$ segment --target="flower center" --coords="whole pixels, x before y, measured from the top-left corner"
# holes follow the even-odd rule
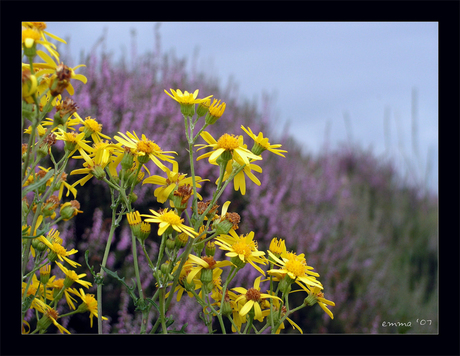
[[[293,260],[288,260],[285,264],[285,269],[289,272],[293,273],[296,277],[303,276],[305,273],[305,268],[306,266],[300,261],[296,259],[291,259]]]
[[[67,276],[74,281],[78,280],[79,278],[75,271],[71,270],[69,270]]]
[[[212,269],[216,263],[216,262],[212,256],[206,256],[202,257],[203,260],[209,264],[209,265],[208,269]]]
[[[66,133],[66,137],[68,142],[77,143],[77,134],[73,132],[69,133]]]
[[[162,221],[166,222],[171,225],[180,225],[183,220],[177,215],[175,213],[171,212],[166,212],[168,213],[163,214],[161,218]]]
[[[94,132],[101,132],[102,128],[102,124],[99,124],[96,120],[92,119],[85,119],[84,125],[89,129]]]
[[[244,255],[245,258],[250,257],[251,253],[251,247],[244,241],[240,241],[236,243],[232,246],[232,247],[235,252],[240,255]]]
[[[57,320],[59,315],[57,311],[52,308],[51,308],[47,310],[45,314],[49,317],[55,320]]]
[[[232,150],[238,148],[239,146],[238,138],[233,135],[225,134],[221,136],[217,142],[217,145],[221,148],[223,148],[227,150]]]
[[[160,147],[153,142],[149,140],[142,140],[137,142],[137,150],[140,152],[145,152],[143,153],[149,154],[155,151],[161,151]]]
[[[23,40],[23,43],[26,38],[30,38],[36,41],[40,39],[40,33],[37,31],[33,29],[24,29],[22,32],[22,42]]]
[[[53,243],[53,249],[56,254],[62,256],[66,256],[67,251],[66,250],[64,247],[57,243]]]
[[[252,300],[256,302],[260,302],[261,292],[254,288],[250,288],[246,293],[246,299],[248,300]]]

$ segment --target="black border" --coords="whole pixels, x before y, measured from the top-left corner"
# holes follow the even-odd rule
[[[281,355],[293,354],[350,355],[375,354],[459,355],[459,255],[459,166],[459,31],[459,1],[339,2],[217,2],[213,3],[181,2],[43,2],[1,1],[1,49],[0,62],[3,76],[1,81],[2,103],[0,152],[1,156],[0,177],[2,195],[0,213],[2,235],[0,239],[1,263],[0,298],[1,308],[0,341],[0,354],[23,355],[103,354],[108,355],[175,354],[207,355],[211,354],[234,355],[250,354]],[[17,333],[15,321],[17,305],[11,302],[17,283],[14,254],[9,252],[17,246],[11,230],[15,228],[16,209],[21,209],[16,195],[10,199],[9,192],[20,188],[16,174],[20,171],[15,162],[19,162],[16,136],[8,134],[12,128],[18,133],[19,119],[17,113],[9,104],[14,102],[17,79],[14,75],[17,64],[16,55],[20,49],[18,43],[20,20],[35,20],[35,14],[46,14],[44,21],[417,21],[437,21],[439,25],[439,169],[439,181],[440,207],[439,211],[440,291],[439,335],[280,335],[275,338],[265,335],[257,337],[232,335],[230,339],[216,334],[211,339],[205,335],[167,336],[102,335],[78,335],[66,336],[42,335],[35,344],[34,336],[22,336]]]

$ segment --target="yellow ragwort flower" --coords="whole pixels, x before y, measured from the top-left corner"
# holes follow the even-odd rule
[[[51,33],[44,31],[47,28],[46,23],[42,22],[22,22],[22,43],[26,48],[30,48],[36,43],[43,45],[57,60],[60,54],[55,50],[56,46],[52,43],[47,40],[46,35],[62,43],[66,44],[66,41]]]
[[[255,234],[252,231],[245,236],[236,234],[236,233],[232,228],[229,235],[222,234],[217,237],[215,244],[220,246],[221,249],[228,251],[225,256],[231,257],[231,262],[235,264],[238,267],[242,268],[247,263],[249,263],[262,274],[265,275],[264,271],[254,263],[258,263],[264,265],[268,262],[264,256],[265,252],[257,250],[257,242],[253,240]]]
[[[147,217],[146,222],[159,223],[158,236],[162,235],[169,227],[180,233],[182,232],[185,233],[191,237],[194,238],[199,234],[192,228],[183,224],[184,219],[182,219],[176,214],[172,211],[168,211],[168,209],[163,210],[159,213],[151,209],[150,208],[150,212],[154,215],[141,214],[141,216]]]
[[[90,313],[90,326],[93,327],[93,319],[94,315],[97,319],[98,317],[98,306],[97,301],[94,296],[93,294],[85,294],[84,290],[80,287],[80,293],[78,294],[82,301],[83,303],[77,308],[82,312],[84,312],[89,311]],[[102,315],[102,320],[107,320],[109,319],[103,316]]]
[[[253,288],[248,289],[241,287],[231,288],[235,291],[242,294],[234,301],[237,302],[241,300],[245,301],[243,306],[239,311],[240,316],[244,316],[254,307],[254,317],[256,320],[263,321],[263,316],[260,304],[262,301],[262,299],[276,299],[281,300],[279,297],[272,295],[264,293],[260,293],[260,281],[262,277],[261,275],[255,279]]]
[[[66,278],[64,281],[64,286],[66,286],[67,282],[66,283],[67,278],[71,283],[75,282],[80,284],[85,287],[88,288],[93,285],[91,283],[87,281],[81,280],[81,278],[86,276],[86,274],[78,274],[74,271],[68,269],[58,262],[56,262],[59,268],[63,271],[66,276]]]
[[[174,162],[173,158],[165,154],[178,154],[174,151],[164,151],[155,143],[147,138],[143,133],[140,139],[133,130],[133,134],[127,131],[126,135],[120,132],[118,133],[123,137],[115,136],[113,137],[123,145],[132,149],[132,152],[136,154],[140,158],[144,159],[143,155],[144,156],[151,159],[159,168],[163,169],[164,165],[158,159],[172,163]],[[147,161],[141,161],[144,163]]]
[[[174,161],[172,170],[166,167],[165,166],[163,170],[167,173],[167,178],[156,175],[151,176],[145,179],[142,184],[150,183],[148,184],[162,185],[154,190],[154,195],[159,203],[165,203],[171,193],[176,187],[180,187],[184,185],[192,185],[192,177],[187,177],[186,179],[186,174],[178,173],[178,163]],[[208,179],[203,179],[197,175],[195,178],[196,187],[201,188],[200,182],[209,181]],[[197,195],[200,200],[203,198],[197,193]]]
[[[248,126],[247,130],[242,124],[241,127],[254,141],[254,145],[251,151],[257,155],[260,155],[263,151],[267,150],[280,156],[285,157],[281,152],[287,152],[286,150],[282,150],[278,148],[282,146],[281,144],[273,144],[273,145],[269,143],[269,139],[267,137],[263,138],[263,133],[261,132],[256,136]]]
[[[315,277],[319,277],[318,273],[311,271],[314,267],[308,266],[302,254],[300,255],[296,255],[293,253],[286,254],[282,254],[279,259],[277,256],[275,256],[269,249],[268,253],[271,258],[277,266],[282,267],[278,269],[272,269],[267,272],[268,274],[276,276],[281,279],[286,274],[294,281],[303,288],[305,288],[303,284],[314,287],[315,286],[322,288],[321,282],[317,281]]]
[[[254,154],[246,148],[244,148],[243,137],[241,136],[235,137],[237,136],[226,134],[222,135],[217,141],[207,131],[203,131],[200,135],[208,144],[199,144],[195,146],[202,146],[198,150],[208,147],[214,149],[213,150],[202,155],[197,158],[197,161],[209,157],[209,163],[215,163],[218,157],[222,155],[225,152],[229,152],[234,160],[242,162],[247,165],[249,165],[249,159],[256,160],[261,160],[261,157]]]

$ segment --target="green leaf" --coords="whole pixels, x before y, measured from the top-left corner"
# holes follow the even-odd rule
[[[104,271],[109,275],[115,278],[123,284],[127,289],[129,294],[132,298],[134,300],[134,304],[137,305],[138,301],[139,298],[134,294],[135,286],[131,287],[124,281],[125,277],[121,278],[118,276],[117,271],[113,272],[109,270],[105,267],[101,266]]]
[[[22,196],[23,197],[28,193],[38,188],[47,182],[51,177],[54,173],[54,169],[50,169],[43,178],[36,182],[27,186],[27,187],[23,189]]]

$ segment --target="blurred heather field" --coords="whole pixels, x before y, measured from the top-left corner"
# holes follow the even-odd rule
[[[128,64],[126,59],[116,63],[105,51],[85,58],[80,58],[77,64],[85,63],[87,67],[81,71],[89,79],[86,85],[75,84],[75,97],[81,117],[91,116],[103,124],[103,132],[111,136],[120,131],[142,133],[166,150],[177,150],[180,172],[188,173],[188,157],[185,153],[183,120],[176,103],[164,93],[164,89],[200,90],[200,97],[211,95],[226,102],[227,108],[223,116],[209,131],[215,137],[227,132],[242,135],[241,124],[269,137],[271,143],[281,143],[288,152],[285,158],[264,154],[263,174],[256,174],[262,183],[260,187],[249,181],[245,197],[229,188],[221,198],[221,203],[231,199],[231,210],[241,214],[240,233],[254,231],[260,249],[266,249],[272,237],[285,238],[288,250],[305,253],[307,262],[319,272],[326,298],[335,301],[333,321],[318,307],[303,309],[292,318],[306,333],[438,333],[437,256],[437,227],[438,199],[422,185],[409,184],[398,174],[392,161],[384,157],[379,157],[348,142],[339,149],[330,150],[325,142],[323,153],[315,157],[302,153],[300,145],[275,124],[270,96],[264,97],[261,111],[254,102],[238,100],[236,85],[219,86],[219,81],[211,75],[185,69],[187,59],[178,59],[171,53],[161,53],[159,44],[156,52],[136,57]],[[90,265],[99,265],[110,228],[110,196],[106,186],[94,179],[78,190],[78,199],[84,212],[65,224],[61,234],[67,247],[79,249],[78,262],[85,266],[83,251],[90,249]],[[104,333],[135,333],[140,323],[125,288],[109,277],[104,280],[104,316],[109,317]],[[130,267],[132,260],[130,230],[126,220],[116,231],[107,267],[118,272],[129,284],[134,274]],[[208,332],[203,322],[192,317],[200,312],[200,306],[185,294],[171,312],[178,330],[187,322],[186,333]],[[142,214],[160,207],[153,195],[154,186],[146,184],[138,192],[139,200],[134,204]],[[217,170],[204,160],[197,163],[197,175],[211,179],[200,192],[204,199],[209,198],[211,184],[217,179]],[[154,294],[153,278],[146,263],[142,263],[143,254],[140,249],[142,287],[148,296]],[[96,328],[90,329],[84,316],[74,315],[65,326],[70,331],[96,332]],[[248,264],[231,287],[253,281],[258,273]],[[153,231],[147,243],[147,250],[156,254],[158,239]],[[75,59],[66,57],[66,47],[61,47],[64,62],[75,65]],[[150,174],[161,174],[150,161]],[[298,332],[286,326],[285,333]],[[306,297],[298,292],[299,303]],[[388,323],[399,323],[408,325],[392,326]],[[69,176],[70,183],[77,179]],[[95,286],[88,292],[95,293]]]

